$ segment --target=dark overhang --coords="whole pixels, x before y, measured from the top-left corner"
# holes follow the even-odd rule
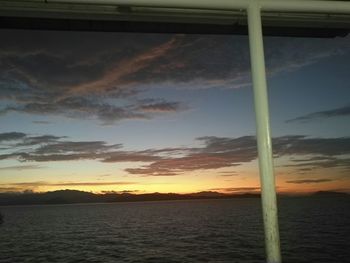
[[[150,33],[173,33],[196,34],[236,34],[243,35],[247,34],[247,24],[245,11],[201,10],[139,7],[93,4],[53,3],[35,0],[20,1],[14,0],[0,0],[0,28],[13,29],[48,30],[81,31],[129,32]],[[263,12],[262,16],[265,35],[274,36],[315,37],[327,37],[346,36],[350,31],[350,15],[293,13]]]

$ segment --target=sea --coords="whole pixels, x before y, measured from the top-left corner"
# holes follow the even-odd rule
[[[16,206],[0,207],[0,211],[4,216],[4,222],[0,227],[0,262],[93,262],[152,263],[226,263],[241,262],[245,263],[265,262],[265,254],[261,206],[259,198],[236,198],[221,200],[199,200],[142,202],[95,204]],[[300,197],[286,197],[278,199],[282,258],[284,262],[331,263],[350,262],[350,198]]]

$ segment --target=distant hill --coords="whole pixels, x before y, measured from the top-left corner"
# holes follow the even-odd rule
[[[259,197],[259,194],[240,194],[230,195],[211,191],[207,192],[201,192],[189,194],[161,193],[136,194],[126,193],[114,193],[96,194],[88,192],[73,190],[58,190],[60,191],[55,191],[43,193],[0,193],[0,205],[24,205],[47,204],[62,204],[85,203],[126,202],[149,201],[176,200],[206,199],[215,199],[219,198],[221,199],[243,197]]]
[[[207,197],[219,197],[226,196],[226,194],[221,193],[213,191],[201,191],[203,192],[199,192],[190,194],[191,196],[204,197],[202,196]]]
[[[129,193],[114,193],[96,194],[88,192],[73,190],[61,190],[52,192],[38,193],[29,192],[19,193],[0,193],[0,206],[13,205],[29,205],[52,204],[63,204],[86,203],[98,203],[121,202],[159,201],[172,200],[183,200],[206,199],[218,199],[241,198],[259,198],[260,194],[249,193],[239,194],[225,194],[213,191],[206,191],[188,194],[164,193],[133,194]],[[321,191],[311,194],[312,197],[350,197],[350,195],[345,193]]]
[[[313,192],[312,196],[319,197],[350,197],[350,194],[345,193],[341,192],[327,191],[319,191],[314,193]]]
[[[81,191],[71,190],[62,190],[58,191],[42,193],[0,193],[0,205],[18,205],[18,204],[22,205],[43,204],[57,204],[80,203],[85,203],[92,202],[96,201],[97,196],[92,193],[85,192]]]

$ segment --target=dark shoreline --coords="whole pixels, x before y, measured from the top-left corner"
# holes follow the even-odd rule
[[[260,194],[255,193],[233,194],[224,194],[216,192],[202,192],[190,194],[159,193],[143,194],[118,193],[96,194],[87,192],[72,190],[62,190],[43,193],[0,193],[0,206],[14,206],[37,205],[55,205],[78,204],[91,204],[112,203],[135,202],[173,201],[177,200],[181,201],[190,200],[219,199],[253,198],[260,198]],[[296,198],[301,197],[341,197],[349,198],[350,194],[335,192],[318,192],[308,195],[278,195],[279,198],[290,197]]]

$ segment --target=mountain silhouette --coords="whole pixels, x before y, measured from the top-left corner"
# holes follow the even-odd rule
[[[63,204],[86,203],[99,203],[122,202],[156,201],[177,200],[209,199],[247,198],[259,198],[261,194],[254,193],[232,194],[225,194],[213,191],[206,191],[187,194],[165,193],[158,193],[136,194],[120,192],[122,193],[115,192],[99,194],[75,190],[66,190],[61,190],[42,193],[29,192],[19,193],[0,193],[0,206],[13,205],[29,205],[52,204]],[[345,193],[320,191],[313,194],[310,196],[319,197],[350,197],[350,195]]]
[[[100,194],[75,190],[59,190],[55,191],[42,193],[27,192],[23,193],[0,193],[0,205],[23,205],[46,204],[62,204],[85,203],[126,202],[148,201],[177,200],[205,199],[222,198],[247,197],[246,195],[238,194],[233,195],[210,191],[187,194],[165,193],[151,193],[143,194],[121,193],[114,193],[116,192]],[[250,194],[249,197],[259,197],[259,194]]]

